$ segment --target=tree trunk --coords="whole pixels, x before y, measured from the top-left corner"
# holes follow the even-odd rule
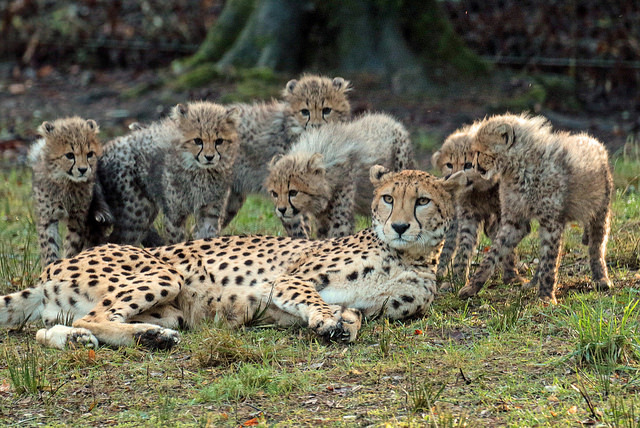
[[[329,1],[325,0],[228,0],[218,20],[212,27],[196,54],[182,63],[187,69],[212,63],[217,71],[231,67],[242,68],[264,67],[279,71],[298,72],[310,68],[348,72],[369,72],[407,80],[414,87],[435,68],[453,69],[463,73],[476,73],[486,71],[486,64],[465,47],[441,9],[437,0],[380,0],[375,2],[364,0]]]

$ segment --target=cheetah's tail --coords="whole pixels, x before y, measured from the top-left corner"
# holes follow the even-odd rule
[[[40,288],[29,288],[24,290],[4,296],[0,296],[0,326],[6,327],[23,325],[25,322],[38,319],[43,308],[43,290]]]

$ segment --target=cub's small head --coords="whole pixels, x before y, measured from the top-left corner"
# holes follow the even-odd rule
[[[315,75],[304,75],[298,80],[290,80],[286,85],[282,95],[284,99],[288,104],[290,114],[296,119],[302,129],[316,128],[328,123],[345,121],[350,118],[350,104],[347,97],[347,93],[350,89],[350,82],[340,77],[336,77],[332,79]]]
[[[271,196],[275,206],[276,215],[281,218],[288,219],[293,217],[300,213],[317,213],[322,211],[326,208],[330,195],[330,190],[323,164],[323,158],[320,153],[314,154],[299,154],[274,157],[269,166],[269,174],[265,182],[265,187]]]
[[[222,165],[229,166],[234,162],[239,144],[236,129],[237,121],[235,108],[228,109],[220,105],[209,102],[202,101],[185,104],[179,104],[174,107],[170,117],[174,120],[184,139],[177,142],[177,148],[180,152],[186,165],[191,167],[216,169]]]
[[[449,135],[439,150],[432,155],[431,162],[446,178],[459,171],[469,170],[473,168],[475,155],[471,149],[471,144],[475,136],[477,125],[466,126]]]
[[[54,178],[60,180],[68,180],[76,182],[84,182],[95,177],[98,158],[102,153],[102,146],[97,137],[99,130],[97,123],[93,120],[86,120],[79,117],[56,119],[52,122],[43,122],[38,129],[39,134],[43,137],[44,143],[41,148],[42,152],[36,155],[45,161],[49,170]]]
[[[427,248],[437,247],[444,239],[446,227],[454,215],[453,199],[451,194],[460,186],[458,180],[451,181],[437,178],[425,172],[414,170],[407,170],[399,172],[391,172],[383,166],[376,165],[370,168],[370,179],[374,187],[374,196],[372,204],[372,222],[379,238],[393,248],[398,250],[413,251],[421,251]]]
[[[521,146],[531,143],[531,137],[535,135],[543,136],[550,135],[551,127],[546,118],[540,116],[532,117],[526,114],[516,115],[507,114],[495,116],[486,119],[479,124],[476,135],[472,142],[471,149],[477,156],[478,171],[492,171],[499,161],[509,157],[509,153],[513,151],[515,145]]]

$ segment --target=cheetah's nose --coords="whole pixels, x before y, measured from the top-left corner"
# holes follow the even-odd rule
[[[78,173],[79,171],[80,175],[84,175],[88,169],[89,168],[78,168]]]
[[[405,223],[392,223],[392,227],[397,233],[399,237],[410,227],[409,224]]]
[[[284,215],[286,211],[286,207],[281,207],[277,208],[280,213]]]
[[[204,155],[205,159],[210,162],[214,159],[214,155]]]

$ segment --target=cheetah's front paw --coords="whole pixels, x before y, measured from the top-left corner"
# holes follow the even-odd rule
[[[36,334],[36,340],[43,345],[60,349],[64,349],[68,345],[74,348],[88,347],[89,348],[98,348],[98,339],[92,334],[90,330],[83,328],[77,328],[61,325],[56,325],[48,329],[40,329]]]
[[[169,350],[180,342],[180,336],[178,332],[172,329],[158,328],[146,330],[135,334],[134,337],[137,344],[150,349]]]
[[[466,299],[475,296],[479,292],[481,287],[474,286],[472,283],[470,283],[461,288],[458,293],[459,298],[464,299]]]
[[[334,310],[331,318],[320,319],[312,320],[309,325],[318,335],[330,341],[338,341],[348,343],[353,342],[356,338],[361,325],[362,315],[357,309],[348,309],[337,306]]]

